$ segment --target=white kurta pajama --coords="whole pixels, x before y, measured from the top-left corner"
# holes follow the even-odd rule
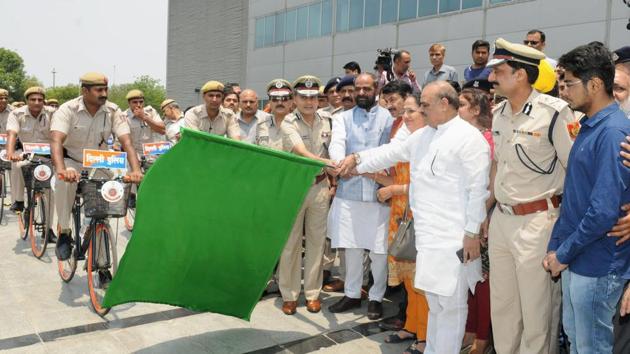
[[[477,234],[486,215],[485,202],[489,195],[488,189],[490,153],[488,144],[478,130],[460,118],[456,117],[436,128],[426,127],[415,132],[405,139],[394,139],[390,144],[359,153],[362,162],[356,167],[359,173],[376,171],[393,165],[397,162],[410,162],[410,206],[414,216],[417,250],[415,287],[425,291],[429,307],[426,353],[459,353],[464,332],[467,310],[468,274],[480,274],[480,261],[462,265],[455,253],[462,248],[465,231]]]
[[[346,199],[340,189],[342,181],[330,209],[328,219],[328,230],[332,248],[345,248],[346,271],[344,292],[347,297],[356,299],[361,298],[361,288],[363,277],[363,252],[368,249],[374,283],[369,292],[369,300],[381,302],[386,289],[387,277],[387,239],[390,210],[389,206],[376,201],[376,192],[375,183],[365,177],[353,177],[354,182],[362,184],[361,193],[353,195],[357,200]],[[329,155],[333,161],[343,160],[356,146],[377,145],[381,142],[388,142],[392,120],[388,111],[379,106],[375,106],[368,112],[357,107],[339,114],[332,124],[332,137],[329,149]],[[353,193],[358,193],[356,188]]]

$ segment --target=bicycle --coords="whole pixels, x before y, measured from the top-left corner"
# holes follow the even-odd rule
[[[124,218],[125,229],[132,233],[135,222],[136,206],[136,201],[137,193],[132,193],[129,204],[127,209],[127,213]],[[143,155],[140,159],[141,167],[144,175],[148,171],[155,161],[155,158],[151,159],[147,159],[147,157]]]
[[[102,306],[102,302],[109,282],[116,272],[118,264],[118,258],[116,246],[116,240],[112,237],[113,233],[107,221],[108,217],[119,218],[126,214],[130,188],[127,177],[120,177],[113,179],[100,179],[89,177],[87,171],[82,171],[71,213],[71,225],[73,240],[71,244],[71,257],[67,260],[58,260],[58,271],[62,280],[67,283],[71,281],[76,271],[78,260],[85,260],[91,308],[100,316],[104,316],[111,310]],[[81,238],[81,214],[82,208],[85,216],[91,219],[87,228]]]
[[[23,154],[22,159],[30,162],[30,164],[21,167],[25,185],[27,189],[27,205],[25,209],[23,218],[25,233],[30,236],[32,253],[36,258],[41,259],[45,252],[48,244],[52,237],[47,219],[50,215],[50,196],[52,169],[52,164],[50,158],[39,155],[29,154]]]

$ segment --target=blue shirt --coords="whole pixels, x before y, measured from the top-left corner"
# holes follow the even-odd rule
[[[473,69],[471,65],[464,70],[464,76],[465,82],[467,82],[478,79],[480,80],[483,79],[487,80],[491,71],[491,69],[487,67],[477,68],[479,69]]]
[[[626,242],[619,246],[614,245],[618,238],[606,236],[621,215],[626,215],[619,208],[630,200],[630,169],[624,166],[620,154],[620,144],[630,132],[630,122],[622,112],[617,104],[613,103],[600,111],[591,118],[585,117],[580,121],[581,127],[569,156],[560,216],[554,227],[548,247],[549,251],[556,251],[558,261],[563,264],[568,264],[571,271],[583,276],[594,277],[616,274],[626,279],[630,279],[630,242]],[[556,129],[565,127],[556,126]]]

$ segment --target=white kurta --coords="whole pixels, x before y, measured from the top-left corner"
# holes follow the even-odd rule
[[[388,221],[390,213],[390,208],[380,203],[355,201],[338,198],[334,198],[333,202],[330,209],[328,219],[328,230],[332,248],[358,248],[367,249],[377,254],[387,254],[387,245]]]
[[[389,144],[359,153],[362,162],[357,168],[359,173],[377,171],[391,166],[398,162],[410,162],[410,204],[414,217],[417,250],[415,287],[441,296],[452,296],[463,267],[455,253],[462,248],[465,230],[477,234],[486,215],[485,202],[489,195],[488,189],[490,156],[489,145],[477,129],[460,118],[456,117],[437,128],[425,127],[415,132],[402,142],[398,139]],[[479,261],[469,265],[479,267]]]

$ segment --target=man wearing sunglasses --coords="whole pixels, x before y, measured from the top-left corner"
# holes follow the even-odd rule
[[[269,99],[271,111],[271,115],[259,122],[256,128],[256,144],[272,148],[278,150],[282,150],[282,136],[280,127],[286,115],[290,113],[293,99],[292,93],[293,87],[289,82],[283,79],[273,79],[267,86],[267,92]]]
[[[523,44],[533,48],[543,53],[546,45],[546,36],[544,32],[540,30],[536,29],[531,29],[527,34],[526,38],[523,42]],[[547,57],[545,59],[554,69],[557,65],[557,60]]]

